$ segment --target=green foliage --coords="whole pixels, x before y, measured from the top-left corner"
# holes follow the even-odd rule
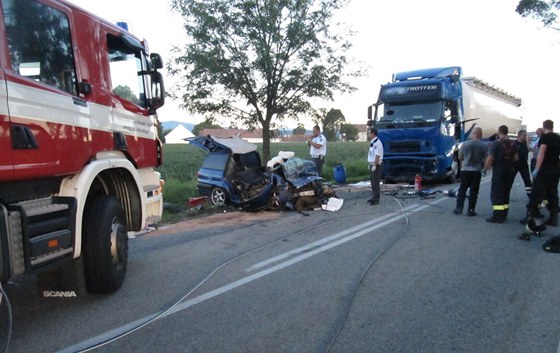
[[[128,100],[136,104],[139,104],[139,100],[137,96],[135,95],[130,87],[125,85],[118,85],[113,89],[113,93],[124,99]]]
[[[301,123],[298,123],[298,126],[294,129],[293,130],[293,135],[304,135],[306,131],[306,130],[305,126]]]
[[[360,69],[353,70],[345,53],[351,48],[351,43],[346,39],[351,33],[339,26],[333,26],[334,13],[346,4],[348,0],[293,0],[275,1],[229,0],[200,1],[196,0],[172,0],[172,8],[183,16],[188,43],[184,48],[177,49],[168,70],[171,75],[183,77],[171,96],[180,96],[188,111],[214,117],[230,117],[249,128],[262,127],[264,143],[263,152],[264,159],[270,157],[270,131],[274,120],[280,121],[286,118],[294,118],[313,111],[312,101],[316,99],[332,99],[336,92],[350,92],[355,89],[346,80],[350,77],[364,76]],[[331,33],[331,28],[336,28],[336,33]]]
[[[557,12],[560,10],[560,1],[544,0],[520,0],[516,8],[516,12],[525,17],[530,17],[542,22],[545,27],[554,25],[557,22],[558,16]]]
[[[163,126],[157,117],[156,115],[156,121],[157,133],[158,137],[162,143],[165,143],[165,135],[171,131],[164,132],[166,131],[163,130]]]
[[[199,136],[199,132],[203,130],[204,129],[214,129],[221,128],[221,126],[213,123],[213,119],[209,118],[207,119],[206,119],[202,122],[194,126],[192,132],[195,136]]]
[[[330,109],[327,113],[323,108],[315,119],[318,125],[322,125],[322,130],[324,134],[328,141],[336,141],[336,134],[339,130],[342,123],[345,122],[345,118],[341,110],[337,109]]]
[[[358,137],[358,129],[356,125],[352,124],[341,124],[340,129],[340,133],[344,136],[346,141],[356,141]]]
[[[164,180],[172,180],[172,179],[184,181],[196,181],[197,176],[197,172],[203,161],[205,156],[199,149],[189,144],[164,144],[163,165],[157,169]]]
[[[196,189],[196,182],[180,180],[176,179],[167,179],[164,188],[165,202],[171,203],[172,205],[179,206],[184,206],[189,197],[195,196],[197,192]]]

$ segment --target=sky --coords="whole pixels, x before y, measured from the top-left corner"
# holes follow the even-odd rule
[[[560,107],[559,101],[560,70],[558,66],[560,55],[560,31],[545,29],[535,20],[522,18],[514,11],[519,0],[351,0],[348,6],[337,14],[337,19],[356,33],[350,40],[353,45],[349,55],[368,69],[368,76],[350,80],[351,84],[357,88],[354,93],[336,96],[333,102],[317,102],[316,108],[340,109],[349,123],[365,124],[367,119],[367,107],[376,101],[380,85],[389,82],[394,72],[436,67],[462,66],[464,76],[474,76],[523,99],[524,123],[531,130],[537,129],[545,119],[552,119],[560,127]],[[171,57],[170,51],[173,46],[180,46],[185,40],[181,17],[171,11],[168,0],[69,0],[81,7],[110,21],[126,21],[129,25],[129,30],[138,37],[147,39],[150,51],[160,53],[165,61]],[[198,124],[204,117],[194,116],[179,108],[179,103],[167,99],[165,106],[157,111],[160,121],[174,120]],[[291,129],[296,126],[297,122],[285,122],[280,125]],[[314,124],[309,120],[301,120],[309,130]],[[166,87],[173,87],[173,79],[166,77]]]

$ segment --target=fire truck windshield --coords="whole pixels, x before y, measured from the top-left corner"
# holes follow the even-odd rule
[[[376,127],[381,128],[399,128],[422,127],[431,126],[441,121],[442,113],[442,104],[441,100],[436,102],[424,102],[420,103],[416,102],[412,104],[385,104],[383,109],[384,115],[377,119]]]

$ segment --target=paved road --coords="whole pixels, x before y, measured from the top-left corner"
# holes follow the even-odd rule
[[[14,313],[14,329],[9,352],[73,352],[101,343],[95,352],[493,352],[559,352],[560,326],[560,255],[542,252],[543,238],[525,242],[515,238],[523,229],[516,221],[523,216],[526,197],[519,181],[513,187],[510,221],[503,225],[489,224],[483,221],[490,213],[488,177],[482,187],[478,217],[455,216],[452,212],[456,200],[438,193],[434,199],[421,199],[415,196],[393,197],[385,195],[378,206],[366,205],[369,192],[339,189],[338,194],[346,200],[340,212],[266,213],[237,215],[229,213],[155,232],[131,240],[129,269],[125,283],[116,294],[104,296],[87,295],[76,298],[43,298],[37,295],[37,282],[31,277],[7,287]],[[104,343],[123,333],[128,333],[114,342]],[[558,234],[558,229],[550,228],[545,234]]]

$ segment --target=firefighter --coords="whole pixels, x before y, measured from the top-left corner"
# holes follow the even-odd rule
[[[529,169],[528,161],[529,149],[527,141],[527,134],[526,130],[519,130],[517,135],[517,139],[513,141],[517,144],[519,158],[514,164],[514,179],[518,172],[520,174],[523,180],[525,186],[525,190],[528,197],[530,197],[531,190],[532,186],[531,175]]]
[[[545,224],[552,226],[557,226],[558,222],[557,218],[559,209],[558,192],[557,190],[560,177],[560,167],[559,163],[560,149],[560,136],[553,132],[553,120],[545,120],[543,123],[543,133],[539,140],[537,161],[532,174],[534,178],[533,188],[532,189],[529,202],[527,206],[527,216],[519,222],[523,224],[527,223],[530,218],[534,217],[538,209],[538,205],[545,199],[548,201],[547,205],[550,215]]]
[[[518,160],[517,145],[509,139],[507,126],[503,125],[498,128],[498,139],[494,140],[491,145],[489,151],[489,155],[485,162],[483,172],[492,166],[491,193],[491,199],[493,210],[492,216],[486,219],[487,222],[498,223],[502,223],[506,220],[509,209],[509,198],[514,176],[514,162]]]

